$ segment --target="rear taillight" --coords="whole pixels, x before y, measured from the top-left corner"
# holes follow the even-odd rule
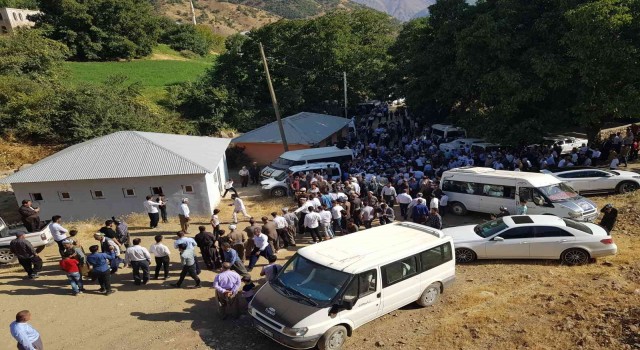
[[[600,242],[604,244],[612,244],[614,243],[612,238],[608,238],[606,239],[602,239]]]
[[[47,238],[46,234],[42,233],[40,237],[41,237],[41,240],[46,241],[47,239]]]

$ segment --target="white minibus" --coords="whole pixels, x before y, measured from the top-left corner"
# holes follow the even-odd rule
[[[271,177],[276,170],[282,170],[287,171],[290,167],[300,165],[323,162],[332,162],[341,163],[353,160],[353,150],[346,148],[341,148],[334,146],[329,147],[313,148],[285,152],[275,161],[261,171],[262,179]]]
[[[598,215],[596,205],[591,201],[581,196],[568,184],[549,174],[495,170],[490,168],[474,167],[463,167],[450,170],[444,172],[440,182],[440,188],[449,196],[449,208],[454,214],[464,215],[469,211],[485,213],[498,213],[500,206],[505,206],[512,214],[516,213],[517,203],[525,199],[527,207],[527,214],[550,214],[579,221],[594,221]]]
[[[257,292],[249,305],[249,310],[257,330],[279,343],[292,349],[308,349],[316,346],[321,350],[328,349],[339,350],[355,329],[387,313],[414,302],[422,306],[434,305],[440,295],[455,279],[455,255],[452,239],[438,230],[422,225],[404,222],[395,222],[302,248],[285,264],[280,272]]]
[[[447,124],[433,124],[431,127],[431,138],[435,141],[440,142],[449,142],[461,138],[466,138],[467,136],[465,129],[457,127]]]

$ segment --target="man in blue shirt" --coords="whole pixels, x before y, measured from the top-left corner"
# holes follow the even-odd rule
[[[224,256],[224,261],[231,264],[231,269],[235,271],[242,276],[250,276],[244,265],[242,261],[235,250],[231,248],[231,245],[227,242],[222,244]]]
[[[31,325],[27,323],[31,318],[31,313],[27,310],[22,310],[16,314],[16,320],[10,324],[10,330],[11,334],[17,342],[17,348],[20,350],[43,350],[44,348],[39,332],[34,329]]]
[[[100,288],[99,293],[106,293],[106,295],[112,294],[114,292],[111,288],[110,278],[111,270],[110,261],[116,259],[116,255],[113,246],[109,246],[109,253],[98,253],[99,247],[98,245],[94,245],[89,248],[91,253],[87,256],[86,260],[93,268],[92,272],[93,276],[97,278],[100,284]]]

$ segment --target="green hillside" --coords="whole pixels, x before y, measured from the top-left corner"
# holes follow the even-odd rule
[[[226,0],[226,2],[244,5],[262,9],[282,17],[292,19],[305,18],[318,15],[326,11],[334,9],[340,6],[350,7],[351,5],[347,1],[337,0]]]

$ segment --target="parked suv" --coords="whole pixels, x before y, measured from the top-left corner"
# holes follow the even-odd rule
[[[261,181],[261,189],[263,194],[278,197],[283,197],[287,195],[288,184],[286,182],[287,176],[287,172],[283,170],[277,170],[272,173],[272,177],[267,178]],[[340,164],[333,162],[329,162],[327,163],[315,163],[290,167],[289,170],[294,173],[323,172],[328,176],[329,180],[337,181],[341,178],[341,174]]]
[[[6,264],[14,262],[18,259],[10,250],[9,246],[11,241],[16,238],[16,233],[21,231],[23,232],[27,232],[24,226],[10,226],[0,217],[0,264]],[[33,245],[37,252],[41,252],[46,246],[51,245],[55,243],[49,229],[48,225],[44,225],[44,228],[36,232],[30,233],[26,233],[25,238]]]

